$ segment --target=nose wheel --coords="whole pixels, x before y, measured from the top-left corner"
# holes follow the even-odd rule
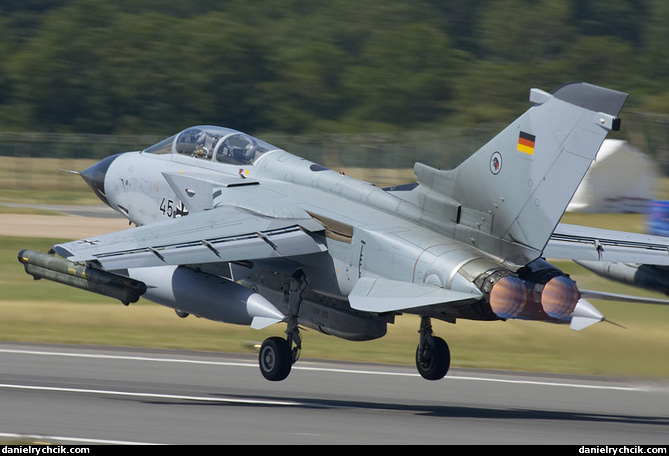
[[[420,340],[416,352],[416,366],[418,371],[422,377],[428,380],[439,380],[443,378],[449,370],[450,364],[450,351],[448,345],[442,338],[433,336],[430,319],[427,317],[421,317]]]

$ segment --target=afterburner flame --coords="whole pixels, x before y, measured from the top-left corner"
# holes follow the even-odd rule
[[[490,306],[495,314],[499,317],[505,319],[518,317],[523,311],[527,303],[528,291],[524,281],[514,276],[506,276],[497,281],[493,286],[489,298]]]
[[[580,297],[580,294],[575,282],[565,276],[557,276],[548,281],[545,285],[541,295],[541,304],[544,310],[549,316],[563,320],[569,318],[573,311]]]
[[[565,321],[569,320],[580,298],[580,294],[575,282],[565,275],[559,275],[552,278],[543,285],[512,276],[507,276],[500,279],[494,284],[490,292],[489,299],[491,308],[498,317],[505,319],[546,320],[557,319]]]

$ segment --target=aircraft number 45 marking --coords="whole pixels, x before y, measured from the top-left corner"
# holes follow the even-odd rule
[[[166,198],[163,198],[160,204],[159,209],[162,214],[170,218],[174,218],[188,215],[188,210],[183,203],[179,200],[174,200]]]

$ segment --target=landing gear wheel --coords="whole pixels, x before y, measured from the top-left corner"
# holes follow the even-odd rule
[[[279,381],[283,380],[289,375],[292,366],[293,356],[290,344],[287,340],[280,337],[272,337],[265,340],[262,345],[259,352],[259,366],[262,374],[267,380],[274,381]]]
[[[428,380],[439,380],[443,378],[449,370],[450,364],[450,352],[447,344],[442,338],[436,337],[432,337],[432,346],[425,344],[422,350],[419,344],[416,353],[416,364],[418,371],[422,377]]]

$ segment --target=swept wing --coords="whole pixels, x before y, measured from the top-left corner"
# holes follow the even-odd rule
[[[326,247],[310,233],[323,230],[323,226],[311,219],[274,218],[257,214],[237,207],[221,206],[210,210],[163,222],[146,225],[96,237],[55,245],[54,250],[60,255],[74,262],[96,262],[107,270],[170,265],[184,265],[301,255],[326,251]]]

